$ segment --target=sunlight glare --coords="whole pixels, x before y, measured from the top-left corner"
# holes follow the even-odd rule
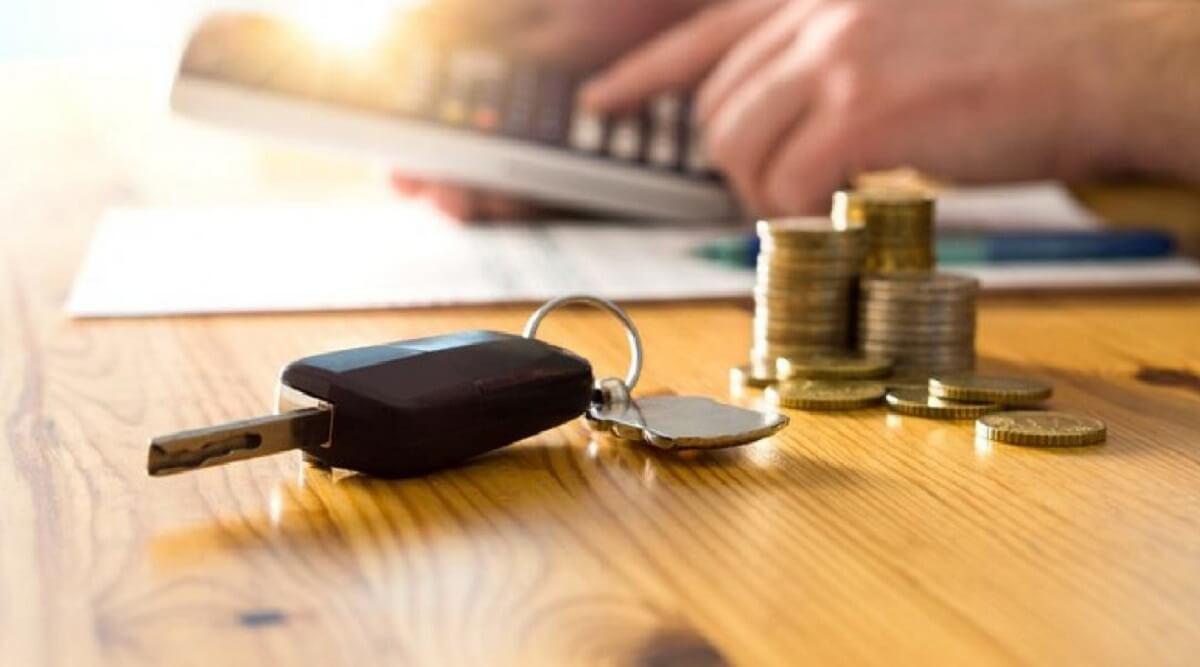
[[[361,54],[373,48],[389,27],[391,21],[396,13],[419,4],[418,0],[358,0],[351,4],[331,2],[327,0],[301,0],[291,14],[306,35],[323,47],[333,49],[350,54]]]

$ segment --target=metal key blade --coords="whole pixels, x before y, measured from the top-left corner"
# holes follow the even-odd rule
[[[277,453],[293,449],[319,446],[330,441],[333,411],[328,408],[308,408],[279,414],[249,419],[216,426],[184,431],[151,439],[146,470],[153,476],[164,476]]]

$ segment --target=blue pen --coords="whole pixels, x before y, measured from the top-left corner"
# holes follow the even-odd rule
[[[1175,244],[1172,235],[1154,230],[1099,230],[1055,232],[1023,231],[982,235],[949,233],[938,235],[936,243],[938,263],[955,264],[982,264],[1018,262],[1108,260],[1151,258],[1170,255],[1174,250]]]
[[[937,259],[941,264],[989,264],[993,263],[1141,259],[1168,256],[1174,252],[1176,242],[1170,234],[1154,230],[1021,231],[998,233],[939,233],[936,243]],[[733,266],[754,267],[760,244],[756,236],[748,235],[719,240],[697,249],[696,255]]]

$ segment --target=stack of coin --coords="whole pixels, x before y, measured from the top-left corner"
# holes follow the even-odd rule
[[[977,280],[968,276],[949,273],[906,272],[900,273],[867,275],[862,278],[858,320],[858,348],[864,354],[888,357],[894,360],[894,370],[897,375],[909,377],[973,369],[975,361],[975,332]]]
[[[861,225],[865,227],[868,244],[864,267],[867,272],[882,273],[897,271],[930,270],[934,265],[934,199],[923,195],[894,192],[841,191],[834,194],[832,218],[843,225]]]
[[[829,218],[812,217],[759,221],[760,252],[755,292],[754,343],[750,363],[765,371],[775,369],[775,359],[780,357],[801,358],[816,354],[831,354],[845,351],[852,342],[851,330],[854,296],[866,246],[863,226],[837,224]]]
[[[1015,406],[1034,406],[1049,398],[1054,390],[1050,385],[1042,381],[1021,377],[976,375],[972,373],[937,374],[927,380],[927,386],[890,387],[886,399],[890,410],[901,414],[936,419],[959,419],[976,418]]]

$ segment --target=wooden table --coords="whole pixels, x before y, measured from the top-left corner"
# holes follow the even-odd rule
[[[290,455],[165,479],[149,479],[144,471],[147,436],[265,411],[279,365],[304,353],[470,327],[518,330],[527,308],[71,322],[60,309],[96,213],[107,203],[132,199],[109,162],[61,159],[87,135],[27,133],[43,119],[29,116],[29,126],[5,126],[7,152],[51,157],[3,164],[0,180],[0,662],[13,665],[145,664],[150,665],[635,664],[660,665],[924,662],[947,664],[1193,664],[1200,647],[1200,301],[1194,296],[1100,298],[1048,296],[984,301],[978,341],[984,368],[1048,377],[1057,387],[1053,406],[1103,418],[1111,429],[1106,445],[1057,451],[977,443],[970,424],[901,418],[877,409],[839,414],[793,413],[793,424],[776,438],[736,450],[679,457],[594,439],[577,421],[454,470],[419,479],[384,481],[306,470]],[[632,307],[648,344],[643,390],[728,396],[727,369],[747,356],[750,314],[742,304]],[[590,357],[601,371],[622,371],[626,352],[617,328],[599,314],[581,310],[553,317],[545,335]]]

